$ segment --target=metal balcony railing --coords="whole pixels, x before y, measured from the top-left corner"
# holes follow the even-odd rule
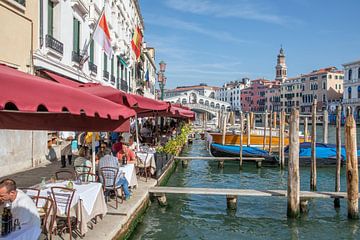
[[[45,44],[46,47],[51,49],[62,55],[63,53],[63,43],[62,43],[54,38],[50,35],[46,35]]]
[[[109,72],[105,70],[103,72],[103,77],[107,82],[109,79]]]
[[[89,70],[94,73],[97,73],[97,65],[96,65],[93,63],[89,61]]]
[[[77,63],[81,63],[80,62],[82,58],[82,55],[78,52],[74,51],[72,51],[72,61]]]
[[[111,79],[110,77],[111,81],[112,82],[110,83],[115,84],[115,76],[111,75]]]

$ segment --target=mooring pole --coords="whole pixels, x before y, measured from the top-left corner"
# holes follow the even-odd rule
[[[281,169],[282,168],[281,164],[282,154],[281,150],[282,134],[282,112],[280,112],[279,115],[279,135],[278,148],[279,160]]]
[[[250,126],[251,122],[250,117],[250,113],[247,113],[247,146],[249,147],[251,143],[250,139],[251,137],[251,124]]]
[[[316,122],[317,100],[315,99],[313,103],[312,110],[312,127],[311,146],[311,159],[310,186],[310,190],[315,191],[316,191],[317,174],[316,169]]]
[[[288,172],[288,185],[287,194],[288,198],[287,215],[290,218],[295,218],[299,217],[300,213],[300,186],[299,163],[299,111],[295,108],[293,108],[291,114],[290,118],[289,149]]]
[[[336,126],[336,157],[337,161],[336,166],[336,173],[335,188],[335,192],[340,192],[340,178],[341,158],[341,105],[338,105],[337,107]],[[339,208],[340,206],[340,200],[339,198],[335,198],[334,201],[334,206],[335,208]]]
[[[347,187],[348,209],[348,218],[353,219],[359,219],[358,210],[358,196],[359,192],[358,175],[358,168],[357,149],[356,128],[356,124],[352,114],[349,110],[349,113],[346,119],[345,128],[345,137],[346,159],[346,171]]]
[[[222,125],[223,123],[222,136],[222,145],[225,145],[226,141],[225,140],[226,136],[227,120],[227,114],[224,113],[223,116],[223,121]]]
[[[243,153],[242,155],[243,149],[243,127],[244,123],[243,114],[244,113],[240,112],[240,143],[239,145],[240,149],[239,153],[240,161],[239,160],[240,164],[240,169],[242,168],[243,156],[242,157]]]
[[[254,112],[250,112],[251,124],[251,129],[255,129],[255,117]]]
[[[326,144],[328,143],[328,112],[329,111],[325,110],[323,112],[323,143]]]
[[[272,135],[273,125],[273,121],[272,116],[273,118],[273,114],[274,113],[270,112],[269,127],[270,132],[269,135],[269,153],[273,152],[272,151]]]
[[[307,142],[308,140],[308,117],[305,117],[304,120],[304,142]]]
[[[281,136],[282,134],[281,143],[281,151],[280,149],[281,153],[281,157],[280,162],[281,168],[284,168],[285,162],[284,146],[285,144],[284,145],[285,137],[285,123],[286,123],[285,119],[286,115],[285,116],[285,111],[282,111],[281,114],[281,119],[282,117],[281,123],[282,121],[281,130]]]
[[[267,129],[268,125],[268,113],[266,109],[265,114],[263,120],[264,118],[264,126],[263,141],[263,148],[265,151],[266,145]]]
[[[273,126],[274,124],[274,129],[278,128],[277,127],[277,112],[274,111],[273,114],[274,116],[273,117],[274,121]]]

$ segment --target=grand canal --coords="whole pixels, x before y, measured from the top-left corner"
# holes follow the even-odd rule
[[[222,196],[168,195],[168,206],[163,209],[154,201],[133,235],[131,239],[360,239],[360,222],[347,220],[347,210],[346,201],[341,200],[341,208],[336,211],[333,207],[333,200],[310,200],[309,205],[309,213],[296,220],[288,220],[286,216],[287,200],[283,198],[273,197],[265,198],[243,197],[238,199],[238,210],[229,212],[226,208],[226,199]],[[189,187],[235,188],[248,189],[287,189],[287,170],[281,171],[278,167],[257,169],[253,164],[247,165],[240,172],[236,163],[225,163],[224,169],[218,169],[217,164],[206,161],[191,161],[187,169],[184,169],[179,165],[167,184],[168,186]],[[334,191],[335,173],[335,166],[325,168],[318,168],[318,191]],[[208,156],[209,154],[205,147],[205,143],[200,140],[196,140],[193,145],[183,151],[183,156]],[[300,168],[301,190],[309,190],[309,168]],[[346,192],[345,166],[341,172],[341,190]],[[329,130],[329,143],[335,143],[335,131],[332,126]],[[318,138],[321,139],[321,127],[319,127]]]

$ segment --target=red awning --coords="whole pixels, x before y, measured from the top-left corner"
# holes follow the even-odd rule
[[[42,70],[42,72],[43,72],[56,82],[58,82],[58,83],[72,87],[77,87],[83,83],[76,82],[64,77],[60,76],[59,75],[46,70]]]
[[[170,108],[164,111],[150,112],[152,113],[148,112],[138,113],[138,117],[155,116],[163,117],[180,118],[188,118],[193,119],[195,118],[195,114],[193,111],[185,109],[184,108],[172,105],[171,104]]]
[[[155,100],[138,95],[126,93],[122,91],[115,89],[111,87],[104,86],[100,84],[84,84],[78,87],[82,89],[82,90],[86,92],[112,101],[120,104],[124,104],[134,109],[138,113],[167,110],[169,108],[169,104],[167,102]]]
[[[50,129],[57,130],[90,130],[105,129],[108,122],[109,124],[109,131],[121,126],[127,118],[135,115],[135,112],[127,107],[84,92],[69,86],[62,85],[31,75],[24,73],[0,64],[0,129],[39,129],[46,130]],[[11,124],[7,121],[17,120]],[[10,112],[5,110],[17,110]]]

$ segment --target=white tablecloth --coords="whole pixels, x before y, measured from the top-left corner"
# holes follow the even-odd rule
[[[151,174],[154,174],[156,169],[155,158],[153,150],[148,152],[136,152],[137,157],[139,158],[145,167],[151,167]]]
[[[3,240],[37,240],[39,237],[41,233],[41,229],[36,227],[26,226],[24,227],[22,227],[19,231],[19,229],[13,232],[6,236],[0,236],[0,239]]]
[[[83,235],[88,231],[87,224],[92,218],[98,215],[105,215],[107,212],[107,208],[103,192],[101,183],[90,183],[86,184],[78,185],[74,183],[75,194],[71,206],[71,216],[76,216],[80,222],[80,231]],[[60,187],[66,187],[68,180],[63,182],[55,183],[50,183],[46,185],[45,189],[41,190],[40,195],[47,197],[51,191],[51,187],[59,186]],[[57,209],[57,215],[61,215],[65,213],[65,209],[61,207]],[[39,206],[41,206],[41,202],[39,200]]]
[[[135,165],[133,164],[128,164],[119,168],[119,171],[121,171],[125,173],[125,177],[127,180],[129,184],[129,186],[133,187],[138,185],[137,179],[136,176]]]

